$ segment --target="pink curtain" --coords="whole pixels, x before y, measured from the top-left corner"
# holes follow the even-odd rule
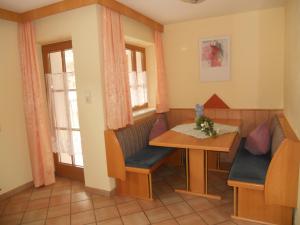
[[[28,141],[29,145],[31,162],[33,178],[35,187],[51,184],[55,182],[53,156],[51,145],[51,140],[49,118],[47,111],[45,97],[42,88],[41,78],[40,76],[36,51],[36,46],[35,35],[33,26],[31,22],[28,22],[19,24],[19,47],[20,51],[21,67],[23,86],[24,103],[26,124]]]
[[[158,31],[155,31],[154,35],[155,47],[156,56],[157,72],[157,86],[156,105],[156,109],[157,113],[163,113],[169,111],[168,99],[167,90],[167,84],[165,70],[164,58],[163,54],[162,33]]]
[[[123,127],[133,122],[130,94],[129,85],[129,78],[127,62],[125,50],[125,44],[124,35],[121,22],[120,14],[105,7],[103,7],[103,32],[102,30],[103,38],[103,46],[104,68],[105,99],[106,109],[106,119],[107,127],[111,129],[117,129]]]

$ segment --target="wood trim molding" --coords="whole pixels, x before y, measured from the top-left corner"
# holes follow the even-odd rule
[[[70,0],[66,1],[63,1],[59,2],[46,6],[28,11],[20,14],[21,21],[23,22],[30,21],[38,19],[52,15],[70,10],[90,5],[95,4],[97,4],[97,0]]]
[[[22,13],[16,13],[8,10],[0,9],[0,18],[12,21],[19,22],[23,22],[35,20],[52,15],[63,12],[82,7],[94,4],[98,4],[109,8],[123,15],[131,18],[138,21],[155,30],[162,32],[164,31],[164,26],[150,18],[134,10],[129,7],[114,0],[66,0],[68,1],[63,1],[55,3],[50,5],[35,9]]]
[[[134,10],[129,7],[114,0],[98,0],[98,4],[109,8],[125,16],[129,17],[138,21],[145,24],[146,25],[155,30],[162,32],[164,31],[164,29],[163,25],[155,21],[148,17],[147,17],[140,13]]]
[[[11,190],[0,195],[0,200],[2,200],[6,199],[23,191],[29,188],[32,188],[34,186],[33,181],[29,181],[31,182],[26,183],[15,188]]]
[[[3,19],[11,21],[18,22],[20,21],[20,14],[10,11],[3,9],[0,8],[0,19]]]

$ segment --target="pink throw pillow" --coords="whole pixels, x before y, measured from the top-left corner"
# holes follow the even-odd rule
[[[263,123],[260,125],[251,132],[248,136],[246,141],[245,148],[246,149],[251,153],[255,155],[262,155],[267,153],[270,149],[270,141],[271,137],[268,124],[267,123]]]
[[[162,117],[158,117],[153,126],[149,136],[149,140],[151,140],[160,135],[166,131],[167,131],[167,125],[165,119]]]

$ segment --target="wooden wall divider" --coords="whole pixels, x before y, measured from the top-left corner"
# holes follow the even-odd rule
[[[244,137],[248,135],[248,133],[252,131],[256,126],[265,121],[270,122],[274,115],[283,113],[283,109],[205,109],[204,114],[212,119],[239,119],[242,121],[241,136]],[[193,121],[195,117],[195,110],[190,108],[171,108],[167,115],[169,126],[171,128],[181,123],[188,121]]]
[[[22,13],[18,13],[6,10],[0,8],[0,18],[16,22],[23,22],[30,21],[38,19],[59,13],[78,8],[90,5],[97,4],[107,7],[125,16],[129,17],[138,21],[144,24],[154,30],[158,31],[163,32],[164,26],[150,18],[127,6],[114,0],[67,0],[59,2],[49,5]]]

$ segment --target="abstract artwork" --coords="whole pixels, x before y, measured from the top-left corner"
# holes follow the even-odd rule
[[[225,81],[230,79],[230,42],[228,37],[216,37],[218,38],[200,39],[200,77],[201,81]]]

